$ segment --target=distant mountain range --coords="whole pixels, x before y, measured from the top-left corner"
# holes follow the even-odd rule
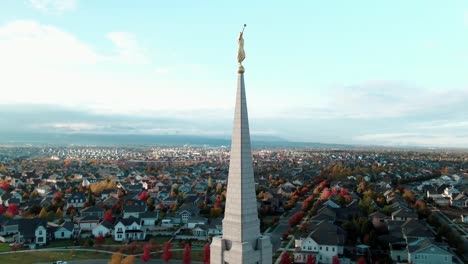
[[[196,146],[209,146],[213,147],[230,146],[231,139],[227,137],[217,137],[189,135],[142,135],[120,134],[88,134],[72,133],[68,134],[62,133],[16,133],[0,132],[0,144],[23,145],[21,144],[44,145],[68,145],[72,144],[79,145],[138,145],[181,146],[187,145]],[[303,142],[291,142],[275,136],[257,135],[251,135],[253,147],[275,147],[279,148],[283,147],[300,148],[321,148],[325,149],[333,148],[348,149],[355,148],[351,145],[337,144],[307,143]]]
[[[152,135],[130,134],[95,134],[73,133],[34,133],[18,132],[14,133],[10,132],[0,131],[0,144],[11,145],[85,145],[108,146],[186,146],[195,146],[218,147],[224,146],[229,147],[231,142],[230,138],[226,137],[187,135]],[[251,138],[253,148],[303,148],[326,149],[375,149],[414,150],[456,150],[465,151],[468,149],[458,148],[436,148],[405,146],[394,147],[388,146],[366,145],[336,144],[309,142],[299,142],[289,141],[278,137],[266,135],[252,135]]]

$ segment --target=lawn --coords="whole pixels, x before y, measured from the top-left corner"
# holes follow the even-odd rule
[[[0,252],[4,252],[12,250],[11,249],[8,243],[0,243]]]
[[[25,252],[10,254],[0,254],[0,263],[5,264],[17,264],[15,263],[27,264],[41,262],[53,262],[59,260],[75,260],[98,259],[110,259],[112,255],[93,252],[89,252],[68,250],[66,251],[37,251]]]

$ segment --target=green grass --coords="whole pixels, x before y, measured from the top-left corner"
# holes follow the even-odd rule
[[[77,251],[69,250],[71,251],[37,251],[25,252],[10,254],[4,254],[0,255],[0,263],[5,264],[15,264],[19,263],[24,264],[30,264],[40,262],[53,262],[59,260],[66,260],[64,261],[73,260],[101,259],[110,259],[112,255],[93,252],[89,252]]]
[[[47,245],[48,248],[63,247],[75,246],[72,240],[65,239],[67,240],[56,240],[50,241]]]
[[[171,237],[169,236],[155,236],[157,237],[152,237],[150,238],[156,241],[156,242],[162,246],[163,246],[163,244],[171,239]]]
[[[0,252],[12,251],[11,250],[11,249],[8,243],[0,243]]]

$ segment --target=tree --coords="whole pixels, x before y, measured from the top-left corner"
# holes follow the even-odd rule
[[[61,209],[62,208],[57,208],[56,212],[55,214],[57,219],[62,219],[63,217],[63,213]]]
[[[135,259],[136,259],[134,255],[129,255],[123,259],[121,263],[122,264],[133,264],[135,263]]]
[[[344,188],[341,188],[340,192],[342,196],[344,196],[348,195],[348,191]]]
[[[147,200],[148,196],[146,191],[142,191],[138,198],[140,199],[138,200]]]
[[[116,252],[112,254],[112,258],[111,259],[107,264],[120,264],[121,261],[122,263],[122,254],[118,253],[120,252]]]
[[[316,263],[316,259],[315,255],[310,255],[307,257],[306,264],[314,264]]]
[[[151,246],[149,244],[145,244],[143,248],[143,253],[141,257],[141,258],[144,262],[148,262],[150,259],[151,250]]]
[[[6,212],[4,211],[6,211],[4,206],[1,204],[0,205],[0,215],[4,213]]]
[[[10,186],[9,185],[7,181],[5,180],[0,184],[0,188],[6,192],[7,191],[8,191]]]
[[[45,208],[42,208],[38,216],[40,218],[46,218],[47,216],[47,212]]]
[[[104,214],[103,219],[105,221],[107,221],[111,223],[113,222],[113,218],[112,211],[110,210],[106,210]]]
[[[357,260],[357,264],[366,264],[367,263],[365,258],[362,256]]]
[[[19,211],[19,208],[17,204],[13,203],[11,204],[10,204],[8,208],[6,213],[10,215],[14,216],[18,215]]]
[[[165,242],[163,249],[163,252],[161,256],[162,260],[167,263],[172,257],[171,244],[171,242]]]
[[[283,254],[281,256],[280,264],[292,264],[289,254],[287,252],[283,252]]]
[[[335,255],[332,260],[332,264],[340,264],[340,261],[338,255]]]
[[[191,262],[191,248],[189,243],[186,243],[184,248],[183,259],[183,263],[186,264],[190,264]]]
[[[320,198],[322,200],[326,200],[330,198],[328,197],[330,197],[332,193],[329,188],[324,188]]]
[[[307,212],[312,206],[312,202],[306,199],[306,200],[303,201],[302,206],[302,211]]]
[[[204,259],[203,263],[206,264],[210,264],[210,246],[207,242],[204,246]]]
[[[293,214],[289,220],[289,224],[292,228],[293,227],[300,223],[300,222],[304,216],[304,213],[302,211],[298,211],[300,212],[296,212],[294,215]]]
[[[105,237],[101,234],[100,234],[95,238],[95,242],[97,245],[101,245],[104,244],[105,240]]]

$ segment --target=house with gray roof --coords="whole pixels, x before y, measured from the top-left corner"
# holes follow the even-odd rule
[[[140,218],[131,217],[127,218],[122,218],[118,220],[114,226],[114,241],[137,240],[145,240],[146,236],[146,231],[144,227],[142,227]]]
[[[343,254],[345,238],[345,232],[338,226],[326,221],[322,221],[312,226],[312,230],[307,236],[295,240],[295,244],[294,259],[295,263],[305,263],[309,255],[315,255],[316,259],[319,263],[331,263],[334,256]]]
[[[442,244],[437,243],[431,239],[426,238],[424,239],[418,240],[408,245],[408,262],[415,264],[453,264],[453,254],[448,251],[446,246]]]

